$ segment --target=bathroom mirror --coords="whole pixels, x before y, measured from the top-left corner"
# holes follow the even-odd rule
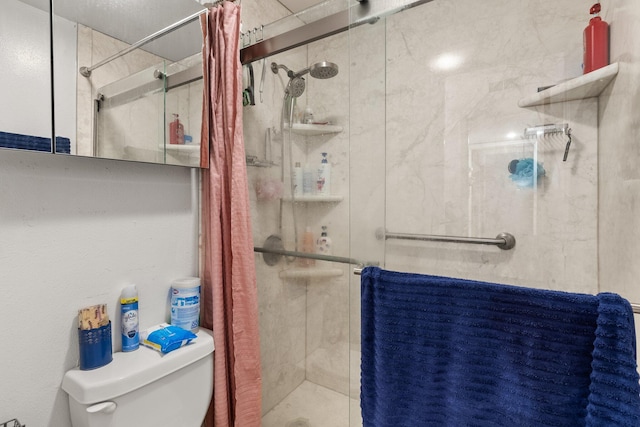
[[[53,152],[50,136],[55,129],[56,153],[61,154],[199,167],[208,165],[201,163],[200,135],[202,96],[201,51],[202,39],[198,14],[208,6],[194,0],[139,0],[133,1],[67,0],[5,0],[1,18],[3,39],[0,45],[1,58],[7,62],[1,85],[3,94],[0,137],[11,141],[0,146]],[[53,58],[53,91],[51,87],[51,58]],[[49,9],[50,2],[53,16],[51,32]],[[79,71],[83,66],[91,72],[84,75]],[[164,31],[168,27],[177,27],[171,31]],[[202,158],[208,159],[206,151]]]
[[[4,148],[51,152],[52,119],[51,106],[51,70],[49,1],[41,1],[41,5],[34,7],[33,1],[3,0],[0,18],[0,61],[2,61],[2,78],[0,78],[0,92],[2,96],[0,103],[0,147]]]
[[[138,0],[134,2],[91,0],[53,0],[54,76],[56,87],[54,98],[56,136],[70,139],[70,155],[76,155],[197,167],[201,165],[200,135],[202,100],[201,51],[202,39],[198,14],[206,7],[194,0]]]

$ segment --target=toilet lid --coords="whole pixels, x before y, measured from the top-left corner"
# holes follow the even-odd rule
[[[93,370],[83,371],[77,367],[67,372],[63,378],[62,389],[78,402],[82,404],[93,404],[123,395],[146,385],[174,372],[207,356],[214,351],[214,343],[211,331],[200,328],[197,334],[197,338],[187,345],[164,355],[158,351],[142,346],[137,350],[130,352],[120,352],[114,353],[112,362],[102,367]]]

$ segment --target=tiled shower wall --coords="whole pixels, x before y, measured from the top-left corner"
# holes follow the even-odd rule
[[[603,92],[599,102],[599,166],[598,170],[599,192],[598,214],[599,220],[599,257],[598,261],[600,290],[618,293],[635,303],[640,303],[640,288],[638,280],[640,272],[640,223],[638,212],[640,205],[640,169],[636,166],[640,155],[640,145],[637,140],[640,128],[637,111],[640,100],[640,60],[637,53],[640,48],[640,3],[633,0],[603,1],[604,19],[610,22],[611,60],[619,62],[620,70],[614,82]],[[636,330],[639,335],[640,316],[636,316]]]

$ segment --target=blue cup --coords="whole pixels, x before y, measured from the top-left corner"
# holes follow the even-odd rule
[[[112,361],[112,349],[111,326],[111,322],[108,324],[97,329],[85,330],[78,329],[79,345],[79,362],[81,370],[92,370],[106,365]]]

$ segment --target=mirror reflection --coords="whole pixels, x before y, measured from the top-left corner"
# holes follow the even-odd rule
[[[0,61],[2,61],[2,78],[0,78],[0,91],[2,98],[0,105],[0,147],[18,149],[51,152],[51,64],[49,26],[49,4],[47,0],[39,9],[27,2],[16,0],[4,0],[0,21]],[[59,150],[69,150],[69,140],[60,141]]]
[[[134,2],[91,0],[53,0],[53,31],[54,91],[53,111],[56,139],[56,152],[74,155],[189,166],[201,166],[200,134],[202,95],[201,52],[202,40],[199,15],[207,6],[193,0],[138,0]],[[11,126],[1,126],[0,131],[18,134],[21,139],[49,138],[46,151],[51,151],[50,55],[48,0],[8,0],[8,12],[0,18],[12,30],[11,34],[19,43],[3,43],[3,50],[9,49],[8,45],[19,53],[2,52],[2,58],[10,62],[10,74],[3,84],[4,93],[21,92],[9,98],[20,99],[22,112],[15,111],[16,120],[7,118]],[[3,110],[16,111],[16,106],[4,101]],[[13,56],[29,61],[24,68]],[[26,116],[30,119],[24,126],[19,126]],[[15,148],[32,148],[15,144]]]

